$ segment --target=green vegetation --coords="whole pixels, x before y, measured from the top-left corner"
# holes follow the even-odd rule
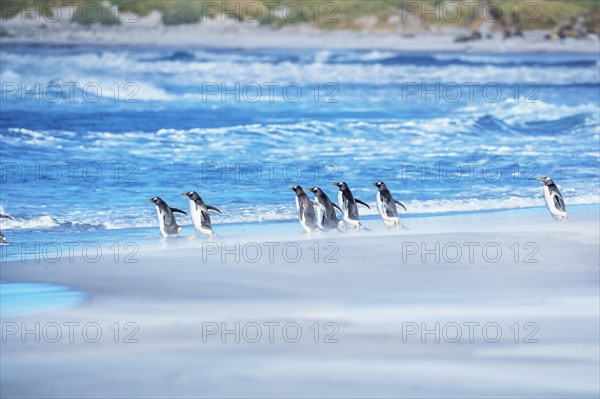
[[[462,0],[431,0],[427,1],[401,0],[103,0],[0,0],[1,17],[5,19],[13,17],[26,7],[28,11],[35,9],[43,15],[51,17],[56,5],[76,5],[74,22],[82,24],[100,23],[105,24],[117,24],[121,22],[115,13],[144,16],[156,11],[161,12],[163,22],[168,25],[196,23],[225,15],[227,19],[273,25],[277,27],[296,24],[309,24],[326,29],[373,29],[388,30],[397,29],[399,25],[410,23],[414,26],[427,27],[434,25],[456,25],[475,28],[486,21],[497,22],[499,27],[516,26],[522,29],[550,29],[566,23],[574,23],[578,17],[583,20],[587,29],[597,32],[600,21],[598,0],[478,0],[478,6],[469,6]]]
[[[77,7],[73,16],[74,22],[85,25],[89,25],[95,23],[99,23],[105,25],[119,24],[119,19],[113,11],[103,5],[101,1],[97,0],[83,0],[81,6]]]

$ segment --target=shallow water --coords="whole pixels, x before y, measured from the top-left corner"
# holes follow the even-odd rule
[[[294,220],[296,214],[290,185],[322,186],[331,197],[337,196],[332,181],[347,180],[356,197],[374,204],[376,194],[370,182],[383,179],[398,199],[406,204],[410,213],[425,214],[543,206],[538,175],[552,175],[561,188],[568,205],[598,203],[598,185],[600,82],[596,55],[487,55],[411,54],[382,51],[317,51],[295,50],[251,51],[153,48],[2,45],[0,73],[3,97],[0,129],[2,173],[0,212],[14,217],[0,220],[0,226],[9,240],[20,242],[52,242],[82,232],[127,239],[157,224],[154,207],[144,200],[159,195],[175,208],[188,209],[188,202],[179,194],[194,189],[225,213],[213,217],[214,224]],[[187,218],[177,216],[182,225],[190,224]],[[222,84],[234,91],[223,95]],[[68,82],[78,82],[71,93]]]
[[[0,282],[0,314],[2,318],[18,317],[34,314],[44,313],[81,304],[86,298],[86,294],[61,286],[49,284],[21,283],[8,283]]]

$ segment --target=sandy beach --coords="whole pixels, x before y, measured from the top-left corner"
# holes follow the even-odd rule
[[[98,25],[80,26],[76,24],[31,22],[14,18],[3,23],[6,34],[0,38],[0,43],[29,43],[67,45],[99,45],[204,48],[247,49],[329,49],[384,50],[410,52],[514,53],[599,54],[600,44],[597,36],[591,35],[583,39],[566,38],[559,40],[546,40],[547,30],[527,30],[522,37],[504,39],[502,31],[491,30],[480,40],[456,43],[455,38],[471,34],[468,29],[456,27],[428,30],[369,31],[325,30],[299,24],[282,28],[276,28],[245,23],[221,23],[217,21],[197,24],[166,26],[159,22],[159,17],[142,17],[137,24],[106,27]]]
[[[508,397],[593,397],[598,395],[599,212],[596,205],[572,207],[570,221],[556,224],[544,208],[487,213],[402,219],[406,229],[388,231],[378,219],[364,222],[373,231],[304,235],[298,223],[226,226],[217,241],[174,239],[143,242],[134,257],[139,263],[116,262],[109,254],[93,264],[82,259],[33,262],[10,261],[2,264],[2,282],[52,283],[85,293],[85,303],[36,314],[2,319],[2,397],[297,397],[300,388],[304,397]],[[67,325],[74,325],[71,339]],[[54,342],[57,330],[63,337]]]

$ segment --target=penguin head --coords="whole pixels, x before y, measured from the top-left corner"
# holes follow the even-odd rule
[[[189,192],[183,193],[180,195],[188,197],[192,200],[194,201],[201,200],[201,198],[195,191],[191,191]]]
[[[387,188],[386,184],[382,181],[378,181],[380,182],[375,182],[371,184],[376,187],[381,191],[386,190]]]
[[[314,187],[316,188],[307,188],[307,192],[308,191],[316,195],[319,195],[323,193],[322,189],[318,187]]]
[[[300,186],[292,186],[294,187],[290,187],[290,190],[295,192],[298,196],[304,193],[304,191],[302,187]]]
[[[159,197],[154,197],[152,198],[147,200],[148,202],[152,202],[156,205],[158,205],[164,203],[164,201]]]
[[[551,177],[547,176],[545,177],[540,177],[536,179],[540,181],[541,181],[546,185],[554,184],[554,183]]]
[[[342,191],[348,190],[348,184],[347,186],[346,182],[339,182],[337,183],[333,183],[334,186],[336,186]]]

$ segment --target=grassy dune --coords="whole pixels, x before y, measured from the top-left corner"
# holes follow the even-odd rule
[[[598,0],[480,0],[478,7],[470,8],[461,0],[448,1],[444,0],[416,1],[402,0],[107,0],[0,0],[2,19],[11,18],[25,7],[30,10],[36,8],[40,13],[52,16],[52,4],[74,4],[78,5],[73,21],[82,24],[100,23],[105,24],[120,24],[119,20],[107,7],[118,9],[123,13],[145,16],[154,11],[160,11],[164,25],[171,25],[195,23],[212,18],[221,13],[227,13],[229,18],[275,26],[281,26],[303,23],[326,29],[346,29],[393,30],[406,23],[421,27],[440,26],[455,26],[476,27],[487,20],[495,23],[500,28],[504,26],[517,26],[523,29],[552,29],[562,24],[574,22],[578,17],[582,17],[588,30],[597,32],[600,21]],[[439,18],[425,11],[437,9]],[[461,11],[458,15],[456,5],[460,5]],[[101,16],[97,16],[98,9],[102,10]],[[86,6],[92,12],[85,12]]]

